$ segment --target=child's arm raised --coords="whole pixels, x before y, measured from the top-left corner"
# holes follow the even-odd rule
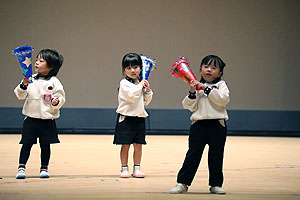
[[[133,103],[137,101],[138,99],[142,94],[143,85],[142,82],[136,85],[131,83],[126,80],[122,80],[120,83],[119,96],[119,98],[124,99],[122,100],[128,101]]]
[[[28,92],[27,94],[27,89],[28,85],[30,82],[30,80],[25,77],[24,77],[21,83],[15,88],[14,92],[18,99],[21,100],[22,100],[26,99]]]
[[[146,80],[144,80],[145,93],[144,94],[144,104],[145,106],[149,105],[152,99],[153,93],[150,87],[150,83]]]

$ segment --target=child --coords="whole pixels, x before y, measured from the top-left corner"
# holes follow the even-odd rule
[[[225,122],[228,118],[227,112],[225,108],[229,101],[229,91],[225,82],[221,78],[225,64],[218,56],[210,55],[203,58],[200,67],[201,78],[200,82],[192,80],[189,93],[183,100],[183,107],[193,112],[191,116],[192,124],[190,128],[189,143],[189,149],[186,154],[184,162],[177,176],[177,185],[169,191],[172,194],[183,193],[187,192],[188,188],[191,184],[199,166],[203,151],[207,143],[209,146],[208,160],[209,172],[209,177],[210,193],[219,194],[225,194],[226,190],[222,188],[223,180],[223,174],[222,170],[223,166],[223,155],[227,132],[227,128]],[[194,88],[202,88],[198,91]]]
[[[32,146],[37,143],[37,137],[39,140],[41,151],[41,159],[40,178],[49,178],[50,176],[48,172],[48,166],[50,158],[50,144],[59,142],[55,119],[60,116],[59,110],[65,102],[65,93],[62,85],[56,76],[63,62],[63,58],[57,51],[49,49],[43,49],[38,53],[35,64],[35,71],[38,73],[33,75],[32,84],[28,79],[24,77],[21,83],[16,87],[14,91],[18,99],[21,100],[25,99],[22,113],[26,116],[23,123],[22,138],[20,142],[22,146],[20,153],[19,162],[18,173],[16,176],[17,179],[25,179],[26,177],[25,172],[26,164],[29,158]]]
[[[145,137],[145,119],[148,115],[144,107],[148,105],[151,102],[153,93],[147,80],[140,80],[139,76],[142,68],[142,61],[140,56],[135,53],[129,53],[124,56],[122,62],[122,71],[125,78],[120,81],[118,100],[119,104],[116,111],[118,114],[113,144],[121,145],[120,155],[121,165],[121,178],[129,178],[130,176],[128,166],[128,154],[131,143],[133,144],[134,150],[133,157],[134,167],[132,176],[136,178],[144,178],[145,174],[140,171],[140,165],[142,154],[142,144],[146,144]]]

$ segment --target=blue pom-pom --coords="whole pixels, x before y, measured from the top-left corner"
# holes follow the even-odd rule
[[[26,46],[21,46],[14,49],[13,51],[13,55],[22,55],[27,54],[33,51],[34,50],[33,47],[25,45]]]

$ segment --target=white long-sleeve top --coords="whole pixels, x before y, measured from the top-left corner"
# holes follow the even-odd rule
[[[119,92],[118,96],[118,100],[119,104],[117,109],[116,112],[122,114],[120,115],[130,116],[145,117],[149,116],[145,109],[145,106],[149,105],[152,99],[153,94],[152,90],[149,92],[145,92],[145,90],[142,85],[138,84],[131,83],[131,82],[123,78],[120,82]]]
[[[59,110],[65,102],[65,93],[62,85],[58,79],[54,75],[48,80],[41,77],[38,79],[33,78],[38,74],[34,74],[32,80],[33,82],[29,84],[26,90],[23,90],[20,86],[20,84],[16,87],[14,91],[16,95],[19,100],[26,100],[23,107],[22,114],[33,118],[48,119],[54,119],[59,118],[60,114]],[[55,106],[51,104],[51,99],[55,98],[59,96],[59,103]]]
[[[196,91],[196,99],[190,99],[187,95],[182,102],[184,108],[189,110],[193,112],[190,118],[193,122],[198,121],[196,120],[211,119],[223,119],[227,120],[228,119],[228,115],[226,110],[226,106],[229,102],[230,101],[229,94],[230,93],[225,81],[221,80],[215,84],[205,83],[205,85],[212,89],[208,95],[205,94],[203,90]]]

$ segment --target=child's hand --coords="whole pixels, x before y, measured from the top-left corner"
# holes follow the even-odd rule
[[[194,93],[196,90],[204,90],[205,89],[205,85],[199,82],[200,81],[191,80],[190,83],[190,92]]]
[[[206,86],[203,84],[199,82],[198,86],[197,84],[196,86],[196,90],[204,90]]]
[[[146,88],[146,92],[150,92],[151,91],[150,84],[147,80],[144,80],[144,87]]]
[[[22,83],[23,81],[23,85],[28,85],[30,82],[30,80],[25,77],[24,76]]]
[[[55,97],[57,98],[53,98],[52,101],[52,105],[55,106],[59,103],[59,97]]]
[[[145,80],[144,79],[140,81],[140,82],[138,83],[144,87],[145,87]]]

